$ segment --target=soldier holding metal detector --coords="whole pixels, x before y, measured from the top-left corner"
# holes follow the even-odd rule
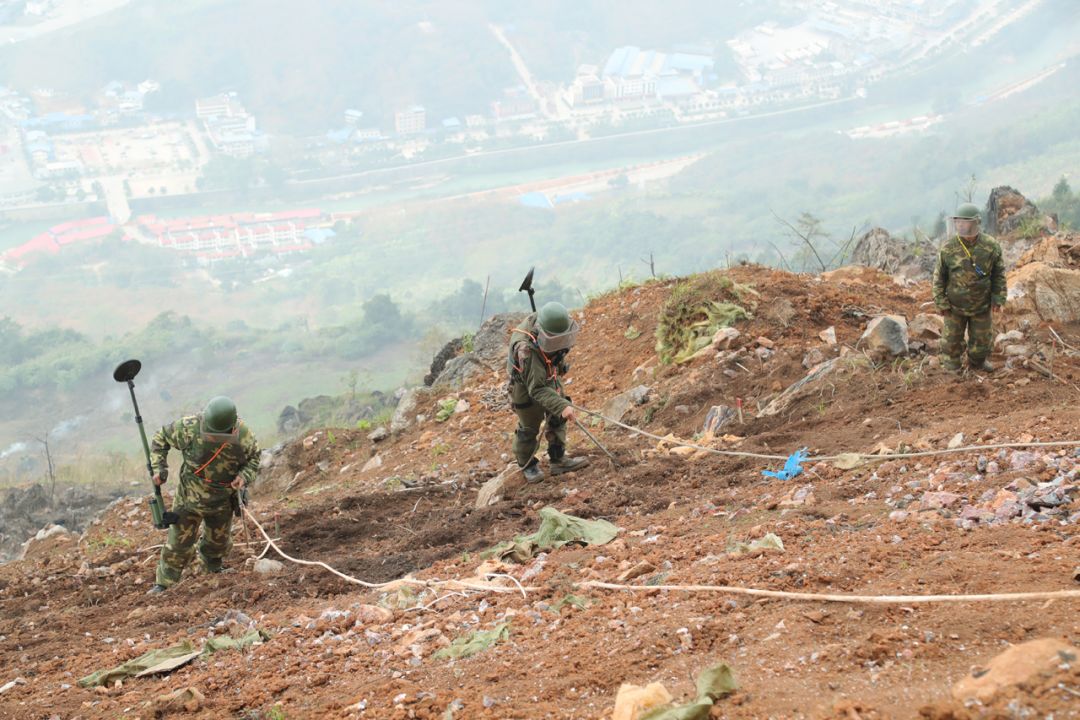
[[[240,515],[244,488],[255,481],[259,466],[260,452],[252,431],[237,417],[236,405],[226,397],[214,397],[200,414],[184,417],[161,428],[148,446],[135,399],[132,380],[142,366],[136,359],[117,367],[114,378],[129,385],[146,458],[155,493],[150,501],[155,527],[169,530],[168,538],[162,549],[151,594],[160,593],[178,581],[195,552],[200,526],[204,526],[198,548],[201,562],[207,571],[217,573],[223,570],[222,561],[231,546],[231,524],[233,515]],[[171,512],[165,512],[160,488],[169,478],[167,455],[172,447],[181,452],[183,460],[179,473],[179,484]]]
[[[564,306],[555,302],[546,303],[537,313],[532,285],[533,273],[531,269],[520,289],[528,293],[533,312],[511,334],[508,353],[509,391],[511,405],[518,419],[513,445],[513,452],[527,482],[534,483],[543,479],[544,475],[535,454],[538,448],[541,425],[545,423],[551,474],[556,475],[576,470],[589,464],[587,458],[572,458],[566,454],[566,424],[568,420],[576,420],[570,401],[565,395],[560,375],[567,371],[566,357],[576,341],[579,329]]]

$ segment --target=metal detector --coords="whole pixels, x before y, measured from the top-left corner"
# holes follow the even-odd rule
[[[155,529],[165,529],[177,523],[179,519],[177,513],[165,510],[164,500],[159,486],[153,483],[154,472],[148,443],[135,393],[133,380],[141,370],[141,362],[135,358],[122,363],[114,370],[113,379],[118,382],[127,384],[130,394],[134,409],[135,419],[140,435],[146,461],[146,467],[153,486],[154,493],[148,500]]]

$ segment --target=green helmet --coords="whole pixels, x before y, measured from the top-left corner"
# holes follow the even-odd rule
[[[544,332],[550,335],[558,335],[567,332],[571,326],[571,319],[566,307],[557,302],[549,302],[539,309],[538,316],[538,321],[541,328]]]
[[[230,433],[236,425],[237,419],[237,411],[234,402],[226,396],[216,396],[209,401],[204,410],[202,419],[203,431],[220,434]]]
[[[981,216],[980,210],[975,204],[969,203],[964,203],[958,207],[952,218],[958,219],[979,220]]]

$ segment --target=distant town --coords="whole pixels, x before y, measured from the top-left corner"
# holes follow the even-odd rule
[[[787,5],[805,19],[793,24],[765,23],[741,33],[719,48],[688,44],[668,48],[616,47],[594,64],[582,64],[571,79],[535,79],[505,28],[489,26],[494,36],[509,52],[521,84],[506,88],[477,112],[459,117],[432,117],[420,99],[393,112],[392,122],[371,123],[363,107],[346,109],[337,125],[318,135],[299,139],[306,162],[304,176],[280,167],[280,182],[333,177],[370,168],[373,156],[403,163],[482,152],[515,144],[581,140],[630,131],[715,121],[865,95],[868,87],[918,61],[1000,29],[1002,18],[1019,17],[1042,0],[833,0],[826,2],[791,0]],[[70,97],[49,88],[16,89],[0,86],[0,212],[66,203],[105,203],[109,214],[85,227],[53,229],[0,257],[8,271],[24,265],[35,252],[56,252],[63,244],[101,236],[107,227],[126,227],[126,237],[183,252],[195,252],[205,261],[241,255],[263,246],[296,253],[328,239],[329,217],[317,211],[294,217],[216,216],[164,222],[151,215],[132,215],[129,200],[184,195],[228,188],[229,178],[219,178],[221,167],[270,155],[278,139],[266,133],[237,92],[213,94],[195,101],[187,115],[165,117],[147,110],[147,100],[163,89],[153,78],[137,83],[109,82],[89,100]],[[56,2],[0,2],[0,25],[58,12]],[[853,138],[923,130],[941,118],[927,115],[872,127],[851,128]],[[725,70],[719,72],[717,58],[723,55]]]

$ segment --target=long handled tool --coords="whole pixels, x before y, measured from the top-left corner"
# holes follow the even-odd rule
[[[141,361],[133,359],[122,363],[114,370],[113,377],[116,382],[127,383],[135,413],[135,421],[138,427],[146,461],[146,465],[149,476],[153,485],[154,493],[148,500],[155,529],[165,529],[178,522],[179,517],[175,512],[165,511],[164,500],[159,486],[153,483],[154,472],[151,459],[149,446],[135,394],[133,380],[141,370]]]
[[[622,467],[613,454],[602,444],[599,441],[580,421],[575,418],[574,422],[578,429],[586,435],[600,450],[606,454],[609,459],[616,468],[620,468]]]

